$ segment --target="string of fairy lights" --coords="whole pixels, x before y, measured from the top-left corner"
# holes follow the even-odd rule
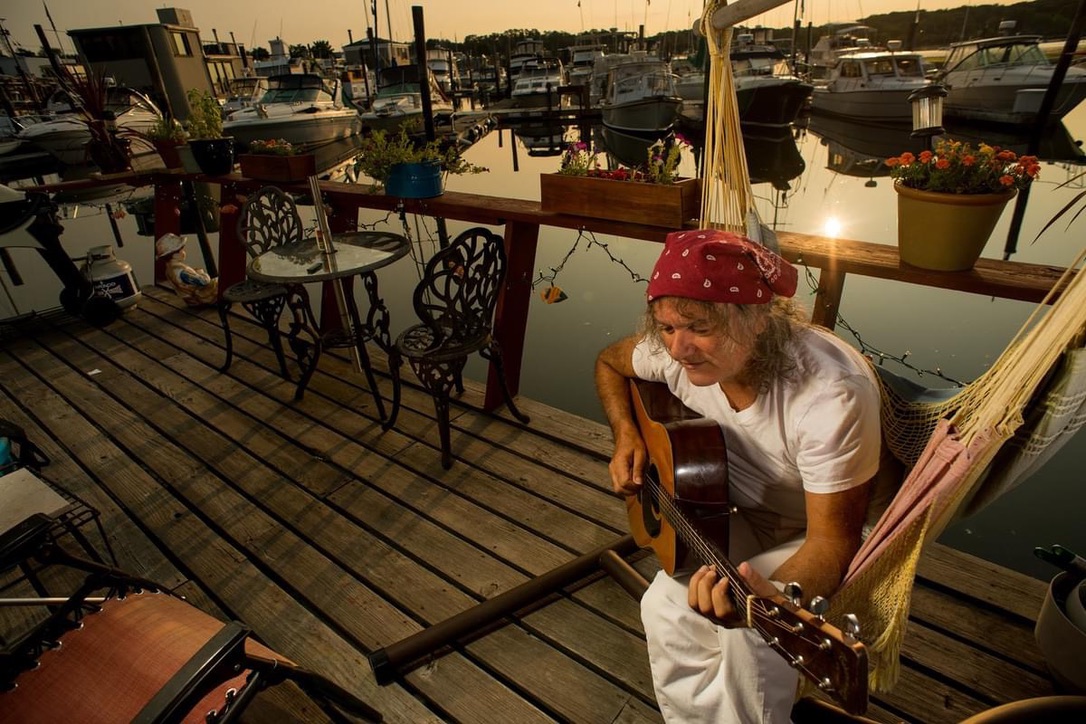
[[[558,277],[581,245],[582,241],[586,241],[585,252],[597,246],[606,253],[610,261],[617,264],[627,271],[634,282],[647,284],[648,279],[635,271],[620,257],[615,255],[608,244],[597,239],[592,231],[580,229],[572,245],[557,265],[544,270],[538,270],[537,275],[532,282],[533,290],[546,285],[541,294],[545,302],[556,303],[567,298],[557,284]],[[938,367],[931,369],[919,367],[908,361],[912,352],[906,351],[900,354],[888,353],[869,343],[862,335],[839,311],[836,318],[836,326],[851,335],[861,353],[877,364],[883,365],[887,362],[893,362],[913,372],[919,377],[930,376],[938,378],[959,387],[964,387],[965,383],[946,374]],[[810,295],[815,295],[819,287],[818,282],[811,268],[801,262]]]

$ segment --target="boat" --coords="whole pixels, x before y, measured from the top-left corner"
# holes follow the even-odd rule
[[[381,67],[377,74],[377,91],[369,110],[359,115],[363,132],[375,130],[395,131],[408,122],[421,122],[423,112],[420,74],[417,64]],[[454,112],[451,100],[442,92],[431,71],[426,70],[433,116],[450,115]]]
[[[258,104],[233,112],[222,125],[224,134],[235,138],[236,142],[244,146],[256,139],[283,139],[297,146],[311,147],[360,133],[361,124],[357,110],[344,105],[341,98],[339,81],[309,73],[272,76],[269,80],[269,87]]]
[[[730,54],[740,120],[743,124],[776,127],[789,126],[807,105],[814,89],[813,85],[801,79],[794,74],[783,51],[772,43],[755,43],[752,34],[739,34],[732,46]]]
[[[543,41],[532,38],[525,38],[518,41],[510,54],[508,66],[508,76],[510,84],[515,80],[525,65],[536,58],[546,54],[546,49]]]
[[[579,44],[569,47],[568,81],[570,85],[581,86],[588,86],[591,80],[594,65],[597,59],[605,55],[605,46],[597,44]]]
[[[1049,61],[1040,47],[1041,36],[1013,35],[974,40],[952,44],[945,63],[936,78],[949,91],[944,103],[944,116],[1016,125],[1035,123],[1044,94],[1052,80],[1056,66]],[[1060,120],[1086,97],[1086,69],[1072,65],[1067,70],[1047,120],[1053,122]]]
[[[454,54],[450,50],[437,48],[426,50],[426,63],[432,73],[437,84],[445,95],[451,99],[454,92],[460,89],[461,83],[461,77],[457,60]]]
[[[670,69],[667,63],[657,58],[647,56],[613,66],[609,72],[605,96],[599,105],[604,125],[614,130],[638,132],[657,132],[670,130],[679,119],[679,112],[683,102],[676,89],[676,76]]]
[[[228,89],[222,110],[225,117],[236,111],[247,108],[260,101],[269,88],[268,79],[264,77],[254,76],[232,78],[229,83]]]
[[[821,37],[806,55],[806,59],[802,63],[798,63],[801,74],[808,79],[815,81],[827,79],[840,56],[844,54],[872,49],[874,45],[869,37],[875,28],[853,22],[846,23],[832,23],[825,26],[831,31]]]
[[[560,60],[552,56],[539,56],[527,61],[521,68],[512,85],[511,97],[512,105],[518,108],[560,107],[561,99],[558,93],[558,88],[567,85],[564,69]]]
[[[815,86],[811,101],[812,110],[816,113],[828,113],[870,121],[909,122],[912,117],[912,109],[908,98],[911,93],[930,84],[931,80],[926,77],[923,58],[919,53],[897,51],[893,41],[889,49],[847,53],[839,57],[825,85]]]
[[[61,163],[69,167],[93,165],[87,153],[86,144],[92,138],[87,121],[81,113],[65,113],[54,118],[29,125],[16,133],[15,137],[48,153]],[[113,86],[106,90],[105,111],[113,114],[116,126],[130,141],[130,152],[133,157],[155,154],[154,146],[146,139],[146,135],[162,117],[161,111],[149,97],[134,89],[122,86]]]

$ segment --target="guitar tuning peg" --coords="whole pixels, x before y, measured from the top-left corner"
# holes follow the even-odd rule
[[[808,604],[808,608],[811,613],[815,615],[816,619],[820,622],[824,621],[824,615],[829,607],[829,601],[827,598],[820,596],[814,596]]]
[[[785,585],[783,592],[785,596],[794,606],[799,607],[802,605],[803,593],[800,584],[796,582],[790,582]]]
[[[855,639],[859,639],[861,630],[860,623],[858,617],[851,613],[844,616],[845,628],[844,632],[846,636]]]

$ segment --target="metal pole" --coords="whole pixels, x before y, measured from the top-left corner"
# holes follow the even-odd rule
[[[1056,98],[1078,46],[1086,20],[1086,0],[1080,0],[1077,11],[1067,36],[1063,50],[1058,60],[1049,85],[1041,102],[1035,123],[1031,131],[1029,143],[1027,149],[1029,155],[1036,155],[1045,131],[1048,127],[1048,119],[1055,104]],[[1030,194],[1031,186],[1026,186],[1019,193],[1016,199],[1005,245],[1003,258],[1006,260],[1017,251],[1017,243],[1024,217],[1026,204]]]

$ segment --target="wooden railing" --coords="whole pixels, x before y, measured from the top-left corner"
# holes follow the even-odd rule
[[[541,212],[539,202],[448,191],[432,200],[403,199],[371,193],[364,186],[322,181],[320,188],[331,208],[328,219],[333,233],[352,230],[359,209],[399,211],[503,228],[509,267],[497,310],[495,334],[503,350],[510,387],[514,394],[518,392],[540,226],[576,229],[662,244],[669,229]],[[821,270],[811,321],[833,328],[848,275],[852,274],[988,296],[1034,302],[1042,301],[1065,270],[1059,267],[981,258],[973,270],[962,272],[932,272],[901,264],[895,246],[788,232],[778,232],[782,253],[788,260]],[[97,182],[80,181],[78,185],[121,182],[156,186],[155,235],[179,231],[178,209],[183,180],[200,180],[221,183],[218,261],[221,289],[244,278],[247,257],[236,232],[237,215],[244,194],[261,184],[236,175],[211,179],[175,173],[114,175]],[[493,365],[488,376],[485,404],[490,410],[500,405],[502,399]],[[333,314],[336,307],[327,288],[322,309]],[[39,188],[51,191],[72,189],[74,185],[62,184]],[[308,195],[309,189],[305,183],[287,189]],[[161,281],[160,270],[156,268],[156,281]]]

